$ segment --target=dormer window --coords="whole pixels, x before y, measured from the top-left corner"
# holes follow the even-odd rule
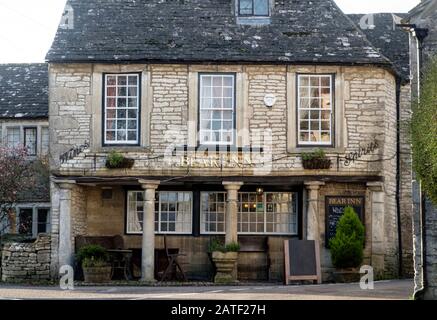
[[[253,16],[268,17],[269,15],[269,0],[238,0],[239,2],[239,16]]]

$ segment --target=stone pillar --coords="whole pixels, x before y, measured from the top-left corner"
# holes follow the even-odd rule
[[[59,187],[59,252],[58,256],[59,266],[60,267],[67,265],[73,266],[73,256],[72,233],[72,200],[72,190],[75,184],[75,181],[61,181],[57,183]]]
[[[155,244],[155,192],[161,181],[138,180],[145,192],[144,204],[143,223],[142,254],[141,273],[141,281],[148,282],[155,282],[154,273],[154,264],[155,256],[154,258]]]
[[[314,181],[306,182],[305,185],[307,192],[307,209],[306,232],[306,236],[307,240],[315,240],[320,241],[319,218],[319,193],[320,187],[324,185],[324,182]]]
[[[227,244],[238,241],[238,192],[244,182],[228,182],[224,181],[223,183],[224,187],[227,191],[226,217],[226,230],[225,243]]]
[[[383,183],[381,182],[368,182],[367,187],[370,193],[371,207],[371,223],[372,227],[371,242],[372,249],[371,258],[371,265],[375,271],[375,275],[382,275],[384,272],[384,257],[385,253],[384,228],[384,199],[385,197]]]

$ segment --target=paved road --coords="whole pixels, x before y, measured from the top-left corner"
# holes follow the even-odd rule
[[[108,299],[125,300],[188,300],[192,299],[213,300],[357,300],[370,300],[379,299],[398,300],[409,299],[413,290],[413,282],[409,280],[386,281],[376,282],[374,290],[361,290],[358,284],[335,284],[292,286],[276,286],[262,285],[258,286],[190,287],[142,287],[138,286],[132,287],[77,287],[72,291],[64,291],[56,287],[37,287],[6,285],[0,285],[0,299],[95,299],[104,300]]]

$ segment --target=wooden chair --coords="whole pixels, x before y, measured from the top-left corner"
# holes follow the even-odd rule
[[[178,268],[183,280],[183,281],[187,281],[187,279],[185,273],[178,260],[179,255],[180,256],[186,256],[185,254],[181,253],[171,253],[169,252],[169,248],[167,244],[167,238],[165,234],[164,237],[164,242],[165,252],[167,257],[168,265],[162,276],[160,280],[160,282],[165,281],[165,280],[171,273],[173,276],[173,269],[175,272],[175,277],[177,277]]]

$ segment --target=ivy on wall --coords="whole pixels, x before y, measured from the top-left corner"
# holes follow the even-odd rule
[[[413,164],[415,172],[422,183],[422,187],[424,191],[434,204],[437,204],[437,56],[429,64],[423,76],[420,98],[418,102],[413,103],[413,112],[411,124],[411,129],[413,149]]]

